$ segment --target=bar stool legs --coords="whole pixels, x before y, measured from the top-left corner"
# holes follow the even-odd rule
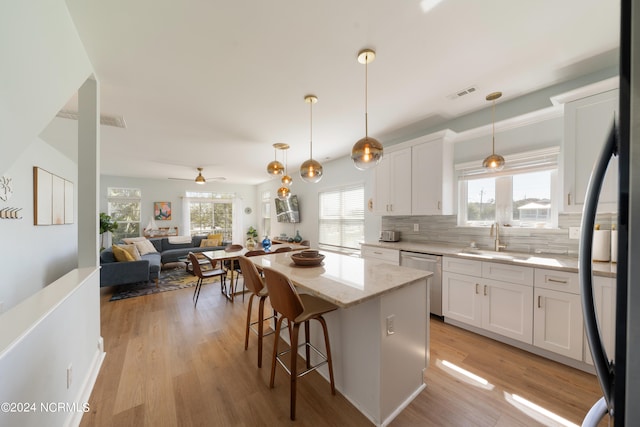
[[[274,349],[272,360],[270,383],[270,388],[274,388],[276,364],[276,362],[280,363],[290,377],[290,419],[295,421],[296,409],[297,383],[297,378],[303,376],[325,364],[328,364],[330,380],[330,386],[332,395],[336,395],[330,344],[328,334],[328,329],[325,319],[321,316],[314,317],[322,325],[326,351],[326,356],[319,352],[310,342],[309,320],[304,321],[305,337],[305,342],[299,346],[305,346],[306,360],[306,369],[298,374],[297,369],[297,354],[299,335],[300,323],[291,321],[289,327],[291,344],[289,349],[282,352],[278,353],[278,346],[282,324],[284,318],[282,315],[278,320],[276,327]],[[324,360],[317,364],[312,366],[310,357],[311,349],[324,359]],[[279,358],[287,353],[290,353],[290,370]]]

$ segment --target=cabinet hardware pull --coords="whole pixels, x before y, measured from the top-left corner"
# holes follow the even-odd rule
[[[437,208],[439,210],[441,210],[441,201],[438,201]]]
[[[538,298],[538,308],[541,308],[541,295],[539,295]]]
[[[477,282],[475,285],[475,293],[477,294],[479,293],[478,288],[479,284]]]
[[[571,205],[571,193],[568,193],[567,196],[567,205]]]
[[[562,280],[550,278],[548,278],[547,281],[550,282],[556,283],[567,284],[567,282],[566,280]]]
[[[487,296],[487,285],[484,285],[484,296]]]
[[[380,252],[374,251],[373,253],[378,255],[382,255],[382,252]]]

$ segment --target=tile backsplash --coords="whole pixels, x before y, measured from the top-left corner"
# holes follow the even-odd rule
[[[489,227],[461,227],[457,225],[457,215],[435,215],[433,216],[388,216],[382,217],[382,229],[400,231],[402,241],[433,243],[458,244],[462,247],[467,246],[474,240],[480,249],[493,249],[494,238],[489,235]],[[500,241],[507,245],[506,251],[533,253],[561,254],[574,257],[578,256],[579,239],[569,239],[569,227],[580,227],[581,214],[560,214],[558,220],[558,228],[554,229],[522,228],[500,227]],[[610,229],[617,220],[617,214],[597,214],[596,223],[600,224],[601,229]],[[414,231],[414,224],[418,224],[419,231]]]

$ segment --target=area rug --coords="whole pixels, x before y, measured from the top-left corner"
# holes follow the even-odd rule
[[[110,301],[114,301],[141,296],[182,289],[195,286],[197,279],[195,276],[185,271],[184,264],[182,266],[167,270],[161,270],[157,288],[154,282],[139,283],[119,286],[115,289]]]

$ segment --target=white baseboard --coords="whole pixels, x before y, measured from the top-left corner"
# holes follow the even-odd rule
[[[100,345],[102,338],[101,336],[96,351],[92,360],[90,368],[81,388],[79,398],[74,401],[83,404],[88,403],[94,386],[102,364],[106,355]],[[77,411],[75,412],[71,412],[65,424],[66,427],[78,427],[85,412]]]

